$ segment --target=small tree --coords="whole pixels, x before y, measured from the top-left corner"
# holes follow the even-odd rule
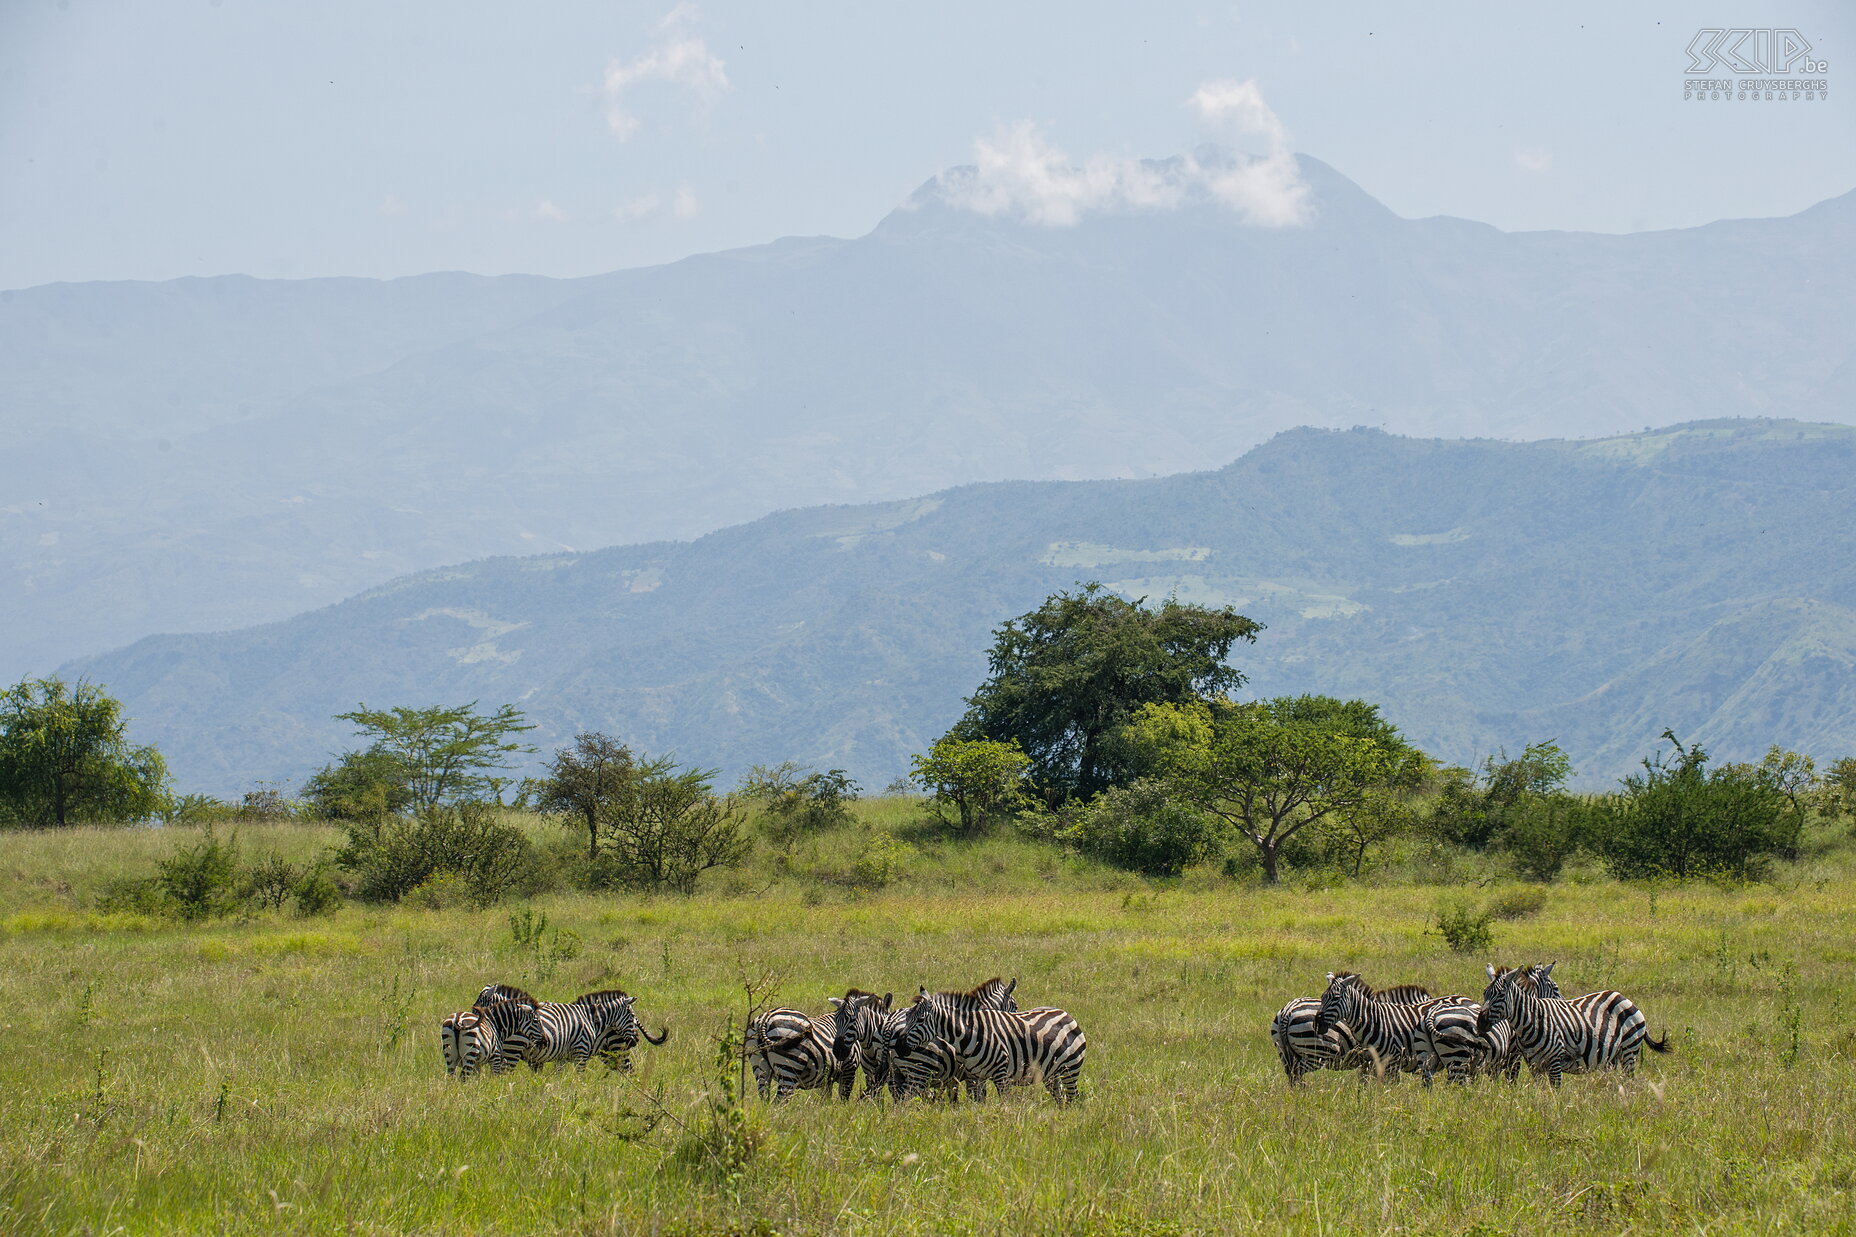
[[[1821,779],[1818,793],[1816,797],[1821,810],[1829,817],[1856,816],[1856,757],[1846,757],[1833,762]]]
[[[598,856],[601,821],[603,815],[618,814],[625,798],[635,792],[639,783],[668,772],[674,765],[667,758],[640,764],[629,747],[600,732],[580,732],[570,747],[558,748],[548,765],[548,775],[539,781],[535,807],[541,812],[559,814],[587,830],[589,862]]]
[[[1282,845],[1308,827],[1362,807],[1373,795],[1411,786],[1425,769],[1426,761],[1370,703],[1304,695],[1242,704],[1226,700],[1186,705],[1151,705],[1139,712],[1129,731],[1129,742],[1140,745],[1174,797],[1225,819],[1257,847],[1267,881],[1278,882]]]
[[[406,812],[413,804],[409,773],[396,755],[379,744],[365,749],[347,752],[311,776],[303,786],[304,797],[316,814],[325,819],[368,822],[378,828],[388,817]]]
[[[987,823],[1017,811],[1025,800],[1030,759],[1015,742],[960,739],[950,735],[939,739],[926,755],[912,756],[912,779],[929,793],[931,802],[941,820],[955,825],[961,834],[972,835]],[[951,809],[955,817],[949,822],[947,812]]]
[[[1322,826],[1331,851],[1342,857],[1354,877],[1360,877],[1368,850],[1414,830],[1419,818],[1408,797],[1389,789],[1377,789],[1368,794],[1355,806],[1333,814]]]
[[[0,820],[32,826],[66,826],[74,820],[125,822],[160,814],[168,802],[166,765],[154,747],[130,745],[120,703],[93,684],[52,679],[26,680],[0,694]]]
[[[534,728],[514,706],[506,705],[492,715],[479,714],[475,702],[459,707],[368,709],[364,704],[356,711],[336,715],[372,738],[371,748],[388,754],[404,771],[410,804],[415,810],[479,799],[492,789],[491,771],[513,767],[512,757],[535,750],[514,740],[513,736]]]
[[[773,766],[754,766],[743,779],[739,789],[741,797],[761,810],[763,830],[775,841],[788,847],[802,837],[848,825],[854,818],[849,805],[858,798],[861,787],[843,770],[809,771],[790,761]]]
[[[237,909],[240,899],[238,875],[238,844],[236,835],[222,842],[210,827],[194,846],[183,848],[158,864],[157,888],[168,904],[185,919],[198,920],[227,916]]]
[[[1670,730],[1663,733],[1673,750],[1643,759],[1643,772],[1625,778],[1623,791],[1594,805],[1594,834],[1615,874],[1626,877],[1665,875],[1677,877],[1723,872],[1744,876],[1754,874],[1764,858],[1782,852],[1794,839],[1786,797],[1775,785],[1748,766],[1707,769],[1707,753],[1698,745],[1683,746]]]
[[[601,853],[611,859],[620,879],[628,883],[692,894],[702,873],[716,867],[733,867],[744,858],[750,843],[739,808],[730,800],[717,797],[712,789],[713,772],[698,769],[676,770],[669,768],[638,780],[633,792],[600,809]]]

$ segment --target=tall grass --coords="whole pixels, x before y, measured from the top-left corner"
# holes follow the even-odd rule
[[[1847,979],[1856,954],[1856,880],[1832,870],[1776,887],[1666,886],[1651,892],[1595,877],[1528,895],[1524,913],[1497,920],[1491,958],[1454,954],[1432,928],[1444,888],[1429,884],[1264,889],[1198,874],[1174,886],[1150,885],[1002,837],[944,851],[924,839],[910,879],[884,890],[838,889],[756,868],[771,884],[684,899],[560,893],[530,907],[581,944],[544,985],[508,925],[510,908],[440,911],[354,906],[310,922],[271,912],[200,926],[92,914],[85,896],[113,875],[144,873],[184,835],[130,830],[0,836],[0,1229],[8,1232],[861,1233],[1817,1232],[1856,1229],[1856,1034]],[[1090,1037],[1082,1103],[1059,1110],[1038,1090],[975,1106],[831,1104],[813,1092],[775,1109],[747,1102],[754,1152],[731,1174],[678,1153],[718,1096],[715,1041],[739,1015],[742,979],[771,973],[777,1002],[818,1010],[849,984],[894,992],[1016,974],[1021,1000],[1069,1008]],[[1554,960],[1569,992],[1614,985],[1632,995],[1677,1048],[1628,1082],[1612,1075],[1426,1090],[1323,1074],[1290,1095],[1265,1032],[1271,1013],[1337,967],[1444,991],[1479,991],[1486,961]],[[637,994],[645,1022],[674,1028],[669,1045],[639,1047],[635,1076],[561,1072],[447,1081],[438,1055],[437,1022],[493,978],[537,986],[546,997],[617,985]],[[327,829],[244,826],[241,847],[308,859],[334,837]],[[1493,902],[1519,887],[1498,882],[1477,893]]]

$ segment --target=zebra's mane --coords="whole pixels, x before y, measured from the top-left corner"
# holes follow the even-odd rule
[[[1390,1003],[1415,1003],[1429,999],[1431,995],[1424,986],[1413,984],[1404,984],[1386,988],[1376,993],[1368,989],[1368,996]]]
[[[498,983],[493,983],[485,987],[479,995],[478,1000],[480,1005],[489,1004],[501,1001],[516,1001],[526,1003],[532,1006],[539,1004],[534,997],[524,990],[513,985]],[[489,999],[485,1002],[486,995]]]
[[[963,993],[947,992],[936,994],[950,996],[981,997],[989,992],[1003,989],[1007,986],[1005,980],[999,976],[994,976]]]
[[[577,1005],[589,1005],[625,999],[628,995],[623,989],[612,989],[583,994],[575,999],[573,1003]]]

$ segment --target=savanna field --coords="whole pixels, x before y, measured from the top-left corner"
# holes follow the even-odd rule
[[[765,854],[686,897],[560,893],[488,907],[347,904],[325,917],[259,910],[203,924],[95,909],[109,880],[146,871],[199,833],[176,827],[0,834],[0,1229],[23,1233],[1269,1233],[1856,1232],[1856,1051],[1848,976],[1856,954],[1856,869],[1840,846],[1820,846],[1764,883],[1621,884],[1590,868],[1540,887],[1404,856],[1357,881],[1292,879],[1274,888],[1204,870],[1154,883],[1013,836],[915,846],[895,881],[876,891],[807,879]],[[1613,986],[1635,999],[1676,1051],[1647,1057],[1636,1078],[1572,1075],[1557,1093],[1541,1078],[1424,1089],[1413,1076],[1390,1086],[1324,1070],[1290,1094],[1266,1027],[1288,997],[1319,994],[1328,970],[1479,995],[1485,962],[1554,961],[1568,995]],[[982,1105],[829,1101],[815,1090],[777,1107],[761,1103],[723,1042],[756,1000],[821,1012],[850,985],[911,995],[917,985],[963,988],[994,974],[1017,977],[1020,1004],[1066,1007],[1089,1036],[1080,1103],[1064,1110],[1033,1088]],[[633,1075],[551,1069],[458,1081],[444,1076],[437,1025],[493,979],[522,984],[546,1000],[623,986],[665,1047],[639,1046]],[[308,859],[340,840],[334,828],[290,823],[241,826],[241,854]],[[1490,951],[1454,953],[1435,929],[1440,904],[1465,897],[1497,910]],[[529,818],[537,844],[565,853],[578,844],[569,831]],[[860,804],[865,827],[901,818],[906,802]]]

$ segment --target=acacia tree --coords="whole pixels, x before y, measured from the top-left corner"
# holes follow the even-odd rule
[[[411,806],[418,810],[480,798],[495,782],[489,771],[507,769],[513,764],[511,757],[535,750],[511,737],[533,728],[513,706],[505,705],[492,715],[479,714],[476,701],[464,706],[370,710],[364,704],[354,711],[335,716],[352,723],[372,740],[368,749],[386,753],[403,769]]]
[[[53,678],[23,681],[0,694],[0,818],[31,826],[65,826],[73,820],[118,821],[139,819],[155,813],[167,802],[167,766],[156,748],[129,744],[120,703],[89,682],[69,683]]]
[[[667,758],[640,761],[628,746],[600,732],[582,732],[576,735],[572,746],[558,749],[548,764],[549,774],[540,782],[536,805],[541,812],[558,813],[582,825],[588,833],[589,861],[598,858],[601,814],[615,814],[627,796],[635,794],[640,783],[669,772],[674,764]]]
[[[1142,706],[1153,704],[1181,705],[1236,689],[1245,679],[1224,661],[1237,641],[1254,641],[1260,625],[1228,608],[1215,610],[1169,599],[1157,607],[1127,600],[1091,582],[1078,591],[1054,594],[1039,608],[997,628],[989,658],[989,677],[968,701],[968,711],[950,734],[957,739],[1016,742],[1030,759],[1035,782],[1054,799],[1089,798],[1109,786],[1124,783],[1140,772],[1117,734]]]
[[[715,796],[712,772],[696,769],[676,770],[663,761],[649,776],[639,778],[630,791],[599,810],[601,848],[610,855],[621,877],[630,883],[692,894],[702,873],[713,868],[738,865],[750,846],[741,811],[733,801]]]
[[[1363,809],[1376,795],[1415,783],[1426,761],[1370,703],[1304,695],[1241,704],[1223,699],[1180,705],[1150,705],[1141,710],[1129,728],[1129,740],[1145,751],[1173,798],[1225,819],[1257,847],[1267,881],[1278,882],[1281,847],[1310,825]]]

